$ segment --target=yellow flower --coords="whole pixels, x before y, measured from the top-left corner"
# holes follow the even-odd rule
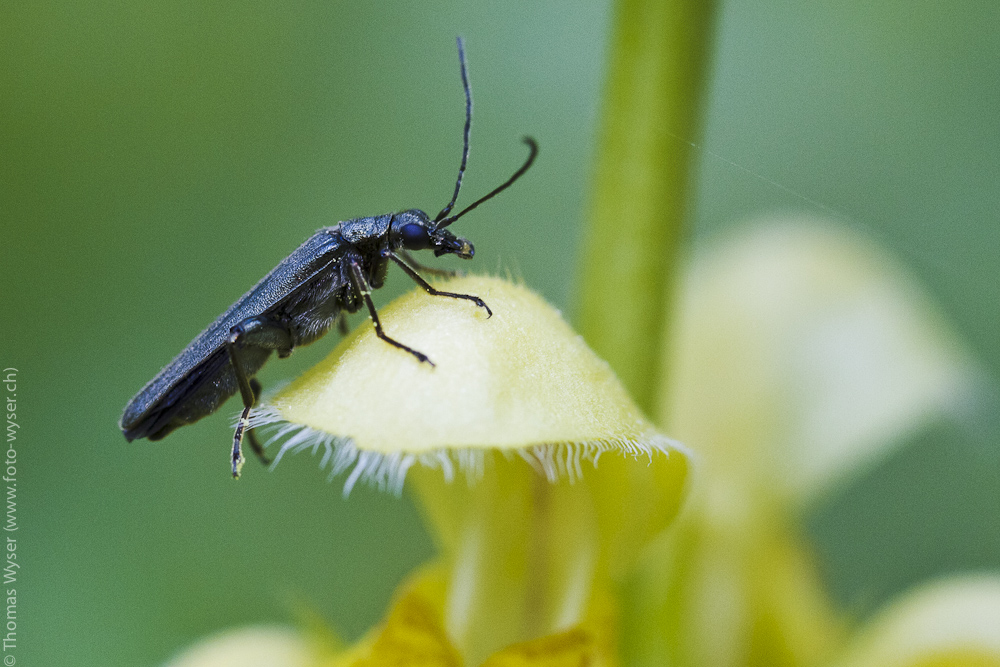
[[[307,664],[331,667],[395,665],[597,665],[917,667],[1000,665],[1000,575],[941,582],[903,598],[856,632],[828,596],[798,521],[803,511],[822,494],[880,458],[904,435],[966,404],[980,382],[976,366],[903,273],[863,239],[829,226],[788,222],[751,228],[695,258],[683,284],[677,332],[666,348],[674,374],[662,400],[662,421],[702,454],[693,501],[673,530],[664,532],[680,505],[689,459],[640,414],[608,369],[546,304],[525,289],[495,279],[471,278],[450,283],[450,289],[482,295],[496,312],[491,320],[465,305],[412,293],[383,311],[389,333],[428,354],[439,365],[432,369],[378,340],[367,326],[342,343],[328,359],[270,400],[266,419],[283,421],[284,450],[323,447],[325,463],[350,486],[365,481],[395,492],[412,485],[441,554],[402,584],[382,624],[346,650],[316,650]],[[291,654],[275,667],[298,667]],[[227,663],[187,662],[184,667]]]
[[[388,664],[402,653],[427,654],[427,664],[519,664],[530,654],[547,661],[579,658],[614,664],[617,644],[612,584],[633,565],[644,545],[665,528],[679,509],[688,468],[687,457],[638,411],[606,363],[597,358],[551,306],[525,288],[494,278],[472,277],[449,281],[448,291],[480,295],[495,313],[491,319],[465,302],[411,292],[384,309],[381,316],[389,334],[431,357],[433,367],[379,340],[370,326],[363,326],[340,344],[330,357],[273,397],[254,423],[281,422],[282,455],[291,450],[321,448],[332,475],[344,475],[346,492],[361,481],[398,493],[411,482],[440,551],[436,565],[409,581],[390,612],[384,626],[332,664]]]
[[[317,656],[307,640],[294,630],[279,627],[251,626],[236,630],[223,632],[202,640],[173,658],[168,664],[172,667],[307,667],[313,664]]]
[[[836,663],[834,667],[1000,667],[1000,575],[967,575],[937,581],[921,587],[887,606],[853,641]]]
[[[842,648],[848,625],[828,595],[798,520],[806,508],[826,491],[883,457],[890,447],[941,415],[958,410],[972,398],[979,378],[974,366],[923,296],[898,267],[864,239],[829,225],[798,220],[750,226],[697,256],[686,276],[679,301],[678,330],[667,351],[672,374],[661,405],[661,421],[703,457],[702,475],[688,511],[673,534],[646,563],[631,615],[642,618],[643,630],[628,651],[635,664],[719,667],[746,665],[825,665]]]

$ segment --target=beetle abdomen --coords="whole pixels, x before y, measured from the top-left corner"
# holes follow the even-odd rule
[[[128,441],[144,437],[153,440],[158,440],[180,426],[190,424],[218,410],[221,405],[238,391],[236,376],[225,349],[220,349],[167,391],[161,399],[141,410],[141,393],[127,407],[119,424]],[[272,351],[260,348],[244,348],[241,357],[242,365],[248,377],[254,377],[267,360]]]

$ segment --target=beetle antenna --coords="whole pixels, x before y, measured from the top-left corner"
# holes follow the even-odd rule
[[[464,48],[464,40],[458,36],[457,41],[460,62],[461,76],[466,99],[466,116],[463,135],[464,139],[463,151],[457,179],[452,199],[435,218],[433,222],[438,222],[447,216],[453,208],[458,197],[467,163],[470,147],[470,141],[472,110],[472,102],[471,91],[468,79],[467,67]]]
[[[526,136],[522,139],[524,143],[528,145],[530,149],[530,153],[524,164],[505,182],[486,195],[465,208],[457,214],[446,218],[437,222],[435,229],[440,229],[446,227],[456,220],[477,207],[482,203],[492,198],[510,186],[517,180],[530,168],[538,153],[538,146],[536,141],[531,137]]]

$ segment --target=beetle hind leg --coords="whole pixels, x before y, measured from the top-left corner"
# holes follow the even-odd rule
[[[251,448],[263,465],[268,466],[272,463],[271,459],[266,455],[265,450],[256,435],[256,429],[252,428],[245,429],[245,435],[249,441]],[[254,406],[258,403],[262,391],[262,387],[259,381],[255,377],[249,381],[254,394]]]
[[[232,475],[238,480],[245,459],[242,454],[242,438],[247,437],[251,448],[265,465],[270,463],[264,452],[263,448],[249,424],[250,412],[256,404],[261,391],[261,384],[254,378],[249,378],[240,352],[243,347],[250,345],[287,354],[292,349],[292,337],[287,328],[282,324],[263,317],[251,317],[233,327],[226,347],[244,405],[243,409],[235,430],[231,457]]]

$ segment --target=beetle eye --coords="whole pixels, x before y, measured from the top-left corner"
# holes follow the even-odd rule
[[[427,229],[422,225],[414,223],[408,223],[401,227],[400,232],[404,247],[409,250],[416,250],[425,249],[430,246],[430,240]]]

